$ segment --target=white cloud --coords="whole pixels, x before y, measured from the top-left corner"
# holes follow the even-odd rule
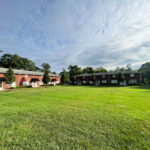
[[[6,9],[0,9],[0,19],[5,21],[0,23],[0,38],[3,42],[1,45],[1,49],[7,49],[7,52],[11,52],[20,54],[26,57],[32,58],[38,65],[45,61],[50,63],[56,71],[57,71],[71,64],[77,64],[83,66],[90,65],[94,67],[100,66],[104,66],[109,68],[120,65],[125,65],[130,63],[136,66],[144,62],[149,61],[150,55],[149,56],[150,44],[150,16],[149,18],[150,10],[150,0],[124,0],[120,1],[116,0],[87,0],[83,1],[77,0],[67,1],[69,0],[59,1],[61,0],[51,1],[46,0],[36,1],[20,2],[17,0],[12,5],[8,5],[12,1],[6,0],[5,3],[0,2],[0,6],[4,5]],[[15,15],[14,19],[10,18]]]

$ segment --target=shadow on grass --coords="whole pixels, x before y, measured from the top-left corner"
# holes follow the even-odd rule
[[[79,87],[92,88],[119,88],[117,87],[121,88],[124,87],[128,87],[126,86],[112,85],[63,85],[61,86],[66,86],[70,87],[68,86],[73,87]]]
[[[144,86],[134,86],[131,88],[138,89],[150,90],[150,85],[146,85]]]
[[[142,89],[149,90],[150,92],[150,85],[144,86],[135,86],[137,85],[130,86],[126,86],[112,85],[64,85],[66,86],[75,87],[79,87],[92,88],[121,88],[128,87],[132,89]]]

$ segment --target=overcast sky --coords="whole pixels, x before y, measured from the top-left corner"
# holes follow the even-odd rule
[[[33,60],[38,65],[44,62],[50,63],[53,71],[60,71],[63,67],[67,68],[68,65],[72,64],[72,65],[76,64],[82,66],[92,66],[94,67],[103,66],[110,69],[116,66],[123,66],[129,63],[134,67],[140,66],[140,64],[150,61],[150,0],[0,0],[0,49],[3,49],[7,53],[15,53]]]

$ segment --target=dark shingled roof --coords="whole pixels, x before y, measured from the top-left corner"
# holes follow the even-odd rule
[[[29,71],[23,70],[13,69],[14,73],[17,74],[31,75],[35,75],[42,76],[45,74],[42,72],[33,71]],[[8,69],[9,68],[0,68],[0,73],[6,73]],[[60,75],[57,75],[49,73],[49,76],[57,76],[57,77]]]
[[[93,73],[95,76],[98,75],[115,75],[119,74],[121,72],[105,72],[103,73]],[[121,73],[126,74],[140,74],[140,72],[131,71],[133,72],[126,71],[122,71]],[[89,73],[85,73],[83,74],[77,75],[77,77],[84,76],[91,76],[92,74],[92,73],[88,74]]]

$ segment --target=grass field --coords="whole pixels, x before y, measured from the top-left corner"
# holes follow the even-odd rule
[[[29,150],[60,150],[100,150],[146,150],[150,149],[150,88],[146,87],[107,87],[61,86],[56,87],[25,89],[16,89],[15,91],[7,92],[0,92],[0,150],[21,150]]]

